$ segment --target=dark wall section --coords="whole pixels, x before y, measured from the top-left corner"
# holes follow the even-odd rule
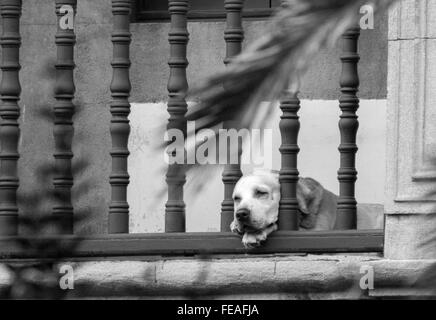
[[[132,25],[134,49],[132,53],[133,65],[132,79],[134,88],[133,93],[133,101],[158,101],[167,100],[166,83],[168,75],[168,68],[166,67],[168,44],[166,36],[169,29],[168,23],[138,23]],[[359,69],[361,80],[361,88],[359,96],[364,99],[386,99],[387,49],[387,15],[376,17],[374,30],[363,30],[361,34],[360,47],[361,61],[359,65]],[[206,76],[213,73],[222,68],[222,60],[225,53],[225,44],[223,38],[224,22],[207,22],[191,21],[189,25],[190,37],[190,42],[188,50],[188,58],[190,62],[188,69],[189,83],[196,83]],[[341,53],[340,42],[334,48],[323,50],[312,64],[303,80],[301,97],[307,99],[337,99],[339,95],[339,78],[341,70],[341,63],[339,59]],[[245,45],[262,35],[269,22],[264,20],[249,20],[244,23],[246,38]]]

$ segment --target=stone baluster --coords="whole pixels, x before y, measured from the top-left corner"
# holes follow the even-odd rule
[[[358,42],[360,31],[360,27],[353,27],[343,34],[343,53],[341,57],[342,65],[342,72],[340,80],[341,94],[339,101],[339,105],[342,112],[339,123],[340,135],[341,139],[339,148],[340,154],[340,168],[338,172],[339,188],[339,195],[337,211],[337,218],[336,229],[355,229],[357,221],[356,214],[355,184],[357,179],[357,172],[355,166],[355,159],[357,150],[356,137],[359,124],[356,112],[359,106],[359,101],[357,94],[359,85],[358,62],[360,58],[358,52]]]
[[[130,61],[130,45],[131,41],[130,24],[131,0],[112,0],[112,10],[114,22],[114,26],[112,35],[113,49],[113,59],[111,64],[113,69],[113,77],[110,87],[112,98],[110,109],[112,116],[110,129],[112,140],[112,172],[110,177],[110,181],[112,192],[109,213],[108,229],[109,233],[129,233],[129,206],[127,200],[127,188],[129,183],[128,164],[128,159],[129,153],[128,146],[128,142],[130,131],[130,126],[128,118],[130,111],[130,104],[128,99],[130,95],[131,85],[129,77]]]
[[[171,18],[171,28],[169,33],[170,53],[170,58],[168,63],[170,68],[170,74],[168,82],[169,101],[167,110],[170,115],[167,130],[176,129],[181,130],[186,138],[186,122],[185,115],[187,111],[187,104],[185,98],[185,94],[188,89],[188,85],[186,71],[188,65],[187,54],[187,46],[189,39],[189,35],[187,27],[188,0],[169,0],[169,11]],[[166,180],[168,188],[168,199],[165,208],[165,232],[185,232],[185,207],[183,190],[186,179],[184,171],[180,167],[184,164],[170,164],[167,171]]]
[[[224,33],[224,37],[226,44],[226,57],[224,62],[227,66],[230,63],[232,58],[240,53],[242,48],[242,43],[244,38],[244,34],[242,26],[242,11],[244,4],[244,0],[225,0],[224,5],[226,13],[226,28]],[[222,203],[221,214],[221,231],[224,232],[230,231],[230,224],[233,219],[234,209],[234,203],[232,197],[232,195],[235,185],[242,175],[240,164],[233,164],[227,163],[222,174],[222,179],[224,186],[224,199]],[[227,129],[232,127],[232,123],[225,123],[224,125]],[[240,144],[237,149],[241,149]],[[240,154],[238,154],[238,159],[240,159]],[[229,156],[229,149],[227,151]],[[228,157],[229,162],[230,157]]]
[[[56,202],[52,210],[53,215],[55,216],[61,233],[72,234],[74,226],[73,212],[73,208],[71,200],[71,189],[73,185],[73,179],[71,165],[73,156],[72,149],[72,142],[74,131],[72,118],[74,113],[75,107],[72,101],[74,98],[75,89],[74,80],[74,48],[76,40],[74,29],[74,20],[77,4],[77,0],[56,0],[56,14],[58,18],[58,27],[55,39],[57,50],[57,60],[55,65],[56,71],[56,81],[54,91],[56,102],[54,106],[54,132],[55,150],[54,154],[55,162],[55,174],[53,181],[56,197]]]
[[[19,157],[18,144],[20,133],[18,121],[20,114],[18,102],[20,98],[21,88],[19,77],[19,71],[21,67],[19,61],[19,50],[21,45],[20,26],[20,20],[22,5],[22,0],[2,0],[0,6],[0,14],[2,18],[2,34],[0,39],[0,43],[2,50],[2,61],[1,65],[2,75],[2,79],[0,85],[0,97],[1,101],[0,108],[0,140],[1,144],[0,159],[0,236],[15,235],[18,233],[18,219],[17,190],[19,186],[17,167]]]

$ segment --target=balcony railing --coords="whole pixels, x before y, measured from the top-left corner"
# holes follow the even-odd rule
[[[359,85],[358,66],[359,57],[358,50],[359,28],[352,28],[343,35],[342,74],[340,79],[341,93],[338,104],[342,112],[339,121],[339,130],[341,141],[339,148],[340,164],[338,179],[340,183],[336,231],[298,231],[298,206],[296,191],[299,174],[297,164],[300,102],[296,93],[285,91],[279,105],[283,113],[279,126],[283,141],[280,150],[282,161],[280,173],[281,197],[279,212],[279,231],[275,232],[261,248],[247,250],[242,246],[240,237],[229,232],[229,226],[233,216],[233,201],[231,197],[234,186],[242,174],[239,165],[227,165],[222,176],[225,190],[221,210],[221,233],[185,233],[185,206],[183,194],[185,178],[175,167],[179,164],[169,166],[166,178],[168,189],[168,199],[165,210],[165,233],[147,234],[129,234],[129,205],[127,201],[127,188],[129,183],[128,162],[129,155],[128,144],[130,128],[128,117],[130,112],[129,96],[131,88],[129,76],[131,35],[130,30],[131,0],[112,0],[113,24],[112,42],[113,46],[113,76],[110,88],[112,99],[110,110],[112,116],[110,130],[112,141],[112,172],[108,181],[112,188],[110,205],[108,211],[108,234],[82,238],[73,255],[82,256],[184,255],[203,254],[322,252],[381,252],[383,248],[383,230],[356,230],[356,212],[355,185],[357,174],[355,167],[356,137],[358,126],[356,111],[359,105],[357,94]],[[0,257],[33,257],[35,252],[23,250],[16,242],[23,236],[18,234],[19,214],[17,203],[17,190],[19,183],[17,164],[19,159],[18,140],[20,133],[18,121],[20,115],[19,102],[21,89],[19,79],[20,17],[22,4],[20,0],[1,0],[0,13],[2,17],[3,31],[0,42],[3,51],[0,113],[0,138],[1,142],[0,161]],[[74,206],[71,199],[71,190],[74,183],[71,169],[74,107],[73,101],[75,92],[73,71],[76,63],[74,59],[75,39],[75,29],[64,28],[58,23],[56,38],[57,51],[54,118],[54,126],[56,175],[53,180],[54,189],[61,195],[51,212],[62,225],[61,234],[48,237],[60,239],[61,246],[69,247],[78,239],[74,235]],[[187,68],[187,48],[189,44],[188,23],[188,0],[169,0],[169,9],[171,28],[169,34],[170,51],[168,93],[169,128],[177,128],[186,133],[186,120],[187,104],[178,94],[188,89]],[[241,51],[243,37],[242,18],[243,0],[225,0],[223,4],[226,14],[227,25],[224,36],[227,50],[226,64]],[[63,5],[77,6],[77,0],[55,0],[55,7],[59,23],[63,15],[61,9]]]

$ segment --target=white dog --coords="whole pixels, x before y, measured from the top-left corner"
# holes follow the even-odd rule
[[[280,187],[277,173],[267,172],[256,172],[256,173],[242,177],[235,186],[233,194],[234,206],[234,219],[230,226],[231,230],[239,234],[243,235],[242,241],[245,247],[250,248],[259,246],[263,240],[265,241],[268,235],[277,229],[278,212],[280,197]],[[336,212],[338,196],[323,188],[321,184],[315,180],[310,178],[300,178],[297,185],[297,199],[299,207],[299,225],[301,230],[329,230],[334,229],[336,221]],[[378,228],[380,224],[380,218],[375,221],[369,221],[375,216],[371,212],[371,210],[358,208],[358,223],[365,228]],[[362,211],[363,218],[359,218],[359,211]]]

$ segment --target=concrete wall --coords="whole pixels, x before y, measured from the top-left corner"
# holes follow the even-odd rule
[[[436,144],[434,139],[436,132],[435,122],[436,116],[436,2],[432,1],[404,0],[396,4],[389,14],[389,46],[388,81],[389,85],[387,127],[387,145],[386,150],[388,167],[386,174],[386,221],[385,256],[392,259],[414,258],[419,259],[435,258],[436,208],[435,188],[436,174]]]
[[[77,68],[75,73],[77,92],[78,113],[75,117],[76,136],[74,142],[75,163],[85,159],[90,165],[75,176],[77,185],[74,189],[74,204],[77,209],[86,212],[90,219],[77,228],[84,233],[106,233],[106,218],[110,195],[108,179],[110,172],[110,136],[109,131],[110,115],[108,106],[110,98],[109,86],[111,78],[111,48],[110,35],[112,27],[110,2],[103,0],[79,0],[76,25],[77,41],[76,56]],[[21,118],[22,134],[20,145],[21,157],[19,167],[22,184],[20,188],[21,193],[46,187],[35,175],[35,168],[52,161],[53,142],[51,125],[37,117],[40,111],[53,105],[53,90],[55,54],[54,37],[56,30],[53,0],[24,0],[22,22],[21,79],[23,90],[21,105],[23,114]],[[142,158],[138,156],[137,149],[152,155],[145,137],[141,132],[151,130],[152,126],[165,120],[165,112],[153,110],[165,107],[150,104],[166,101],[166,82],[168,78],[168,23],[136,23],[131,25],[133,38],[131,55],[132,63],[131,77],[133,87],[131,101],[139,104],[132,109],[131,121],[134,126],[131,143],[132,155],[130,167],[140,173],[156,164],[158,160],[152,157]],[[302,174],[314,176],[333,189],[335,188],[334,176],[337,169],[337,156],[327,156],[336,153],[338,141],[333,131],[337,118],[335,103],[327,101],[338,98],[338,82],[340,70],[339,49],[321,52],[303,80],[302,96],[305,100],[301,116],[314,121],[303,125],[301,142],[302,152],[300,163],[304,164],[311,159],[324,159],[329,162],[329,170],[321,171],[322,166],[315,162],[307,166]],[[386,96],[387,25],[385,16],[376,19],[376,29],[362,32],[361,50],[362,60],[360,65],[361,79],[361,99],[369,100],[362,103],[362,120],[370,118],[367,123],[362,123],[362,132],[368,133],[359,137],[367,142],[361,149],[360,156],[372,149],[362,161],[373,161],[368,163],[360,162],[362,182],[358,190],[373,189],[373,194],[363,192],[362,199],[377,202],[380,198],[377,189],[382,183],[383,167],[382,152],[378,143],[384,139],[383,128],[384,100]],[[190,83],[194,83],[221,67],[224,54],[223,21],[209,22],[194,22],[190,24],[191,41],[188,57],[191,63],[188,70]],[[141,231],[138,222],[144,216],[161,215],[160,211],[140,209],[144,200],[152,198],[150,190],[158,189],[162,182],[155,172],[150,172],[141,189],[135,189],[144,175],[136,175],[132,172],[132,185],[129,190],[129,197],[132,201],[132,225],[136,231]],[[244,23],[247,43],[262,33],[267,22],[263,20],[252,20]],[[83,194],[78,194],[80,184],[88,178],[91,182],[89,190]],[[320,122],[325,112],[315,108],[315,104],[324,105],[329,115],[324,127]],[[35,208],[24,205],[21,210],[33,213]],[[368,114],[369,110],[377,110],[375,115]],[[376,163],[373,170],[364,170]],[[218,213],[218,208],[206,209]],[[203,209],[197,209],[199,217]],[[201,197],[205,204],[208,198]],[[309,102],[315,99],[322,102]],[[154,228],[150,223],[147,228]]]
[[[382,298],[419,299],[436,298],[436,291],[429,278],[430,270],[435,270],[436,260],[406,260],[398,261],[388,260],[372,255],[361,256],[357,255],[257,256],[247,256],[232,257],[204,257],[200,259],[186,257],[157,259],[144,259],[128,261],[108,260],[103,261],[65,262],[55,266],[52,270],[59,270],[63,266],[69,266],[74,270],[67,275],[74,280],[74,289],[66,292],[68,298],[81,299],[201,299],[227,299],[231,300],[252,299],[372,299]],[[9,268],[0,263],[0,294],[6,294],[14,278]],[[22,292],[22,284],[13,286],[13,297],[32,297],[29,292]],[[31,271],[22,276],[32,284],[40,284],[39,277],[30,279]]]

